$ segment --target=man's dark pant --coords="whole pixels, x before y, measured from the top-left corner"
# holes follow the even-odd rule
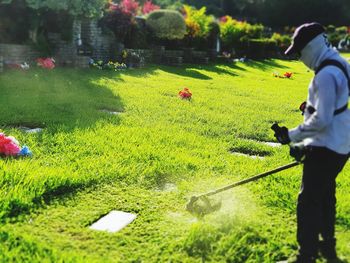
[[[323,147],[312,147],[306,147],[306,157],[304,163],[302,184],[298,199],[297,212],[297,238],[300,248],[300,255],[311,257],[316,257],[318,251],[319,235],[332,246],[333,242],[335,247],[335,226],[336,204],[336,178],[344,166],[348,158],[348,155],[342,155]]]

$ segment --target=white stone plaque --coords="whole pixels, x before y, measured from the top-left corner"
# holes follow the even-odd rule
[[[124,228],[135,220],[137,216],[134,214],[124,212],[120,211],[111,211],[110,213],[103,217],[90,226],[90,229],[110,232],[112,233],[117,232]]]

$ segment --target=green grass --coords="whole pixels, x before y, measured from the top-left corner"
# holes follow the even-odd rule
[[[26,72],[8,71],[0,75],[1,106],[0,127],[6,134],[14,136],[23,144],[28,145],[34,154],[32,159],[0,159],[0,262],[203,262],[276,262],[296,250],[295,231],[295,210],[300,181],[301,167],[294,168],[216,196],[223,200],[223,209],[199,221],[184,210],[184,205],[191,195],[213,189],[293,161],[289,156],[287,147],[273,148],[262,143],[274,141],[270,127],[275,121],[292,128],[303,120],[297,109],[306,96],[308,83],[312,75],[300,62],[276,60],[256,62],[176,68],[164,66],[118,72],[88,70],[56,69],[52,71],[33,69]],[[338,179],[338,213],[337,222],[338,250],[343,257],[350,259],[350,171],[347,165]],[[111,210],[120,210],[138,214],[137,220],[117,234],[89,231],[88,226]],[[180,100],[176,94],[184,87],[189,87],[194,98],[190,101]],[[37,134],[28,134],[20,130],[19,126],[42,127],[44,132]],[[273,71],[282,74],[287,71],[293,71],[293,79],[279,79],[272,76]],[[265,159],[256,159],[232,154],[231,151],[261,156]],[[176,185],[176,189],[170,192],[165,186],[170,183]],[[117,115],[110,115],[102,110],[122,112]]]

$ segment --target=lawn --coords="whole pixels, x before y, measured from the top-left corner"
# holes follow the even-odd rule
[[[184,207],[190,196],[293,162],[286,147],[273,147],[264,143],[275,141],[270,126],[276,122],[291,128],[303,121],[298,106],[306,98],[308,82],[313,75],[301,63],[293,61],[267,60],[226,64],[178,68],[161,66],[115,72],[92,70],[55,69],[51,71],[32,69],[28,71],[6,71],[0,75],[1,104],[0,130],[15,137],[33,151],[33,158],[11,159],[0,159],[0,262],[238,262],[272,262],[283,259],[296,249],[295,233],[296,229],[295,206],[300,184],[301,167],[292,168],[261,180],[223,193],[217,196],[224,203],[221,210],[200,220],[187,212]],[[338,200],[337,231],[339,255],[350,260],[350,168],[348,164],[338,179]],[[121,231],[114,234],[90,230],[89,226],[112,209],[138,214],[137,220]],[[176,94],[186,86],[193,92],[192,100],[180,100]],[[33,128],[43,128],[42,132],[29,134],[21,130],[23,126]],[[273,77],[273,73],[282,73],[293,72],[292,79]]]

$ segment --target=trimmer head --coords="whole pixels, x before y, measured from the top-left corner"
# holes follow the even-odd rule
[[[192,196],[189,201],[186,205],[186,210],[190,212],[192,214],[196,216],[201,218],[208,214],[212,213],[219,210],[221,207],[221,201],[216,202],[214,203],[206,196]]]

